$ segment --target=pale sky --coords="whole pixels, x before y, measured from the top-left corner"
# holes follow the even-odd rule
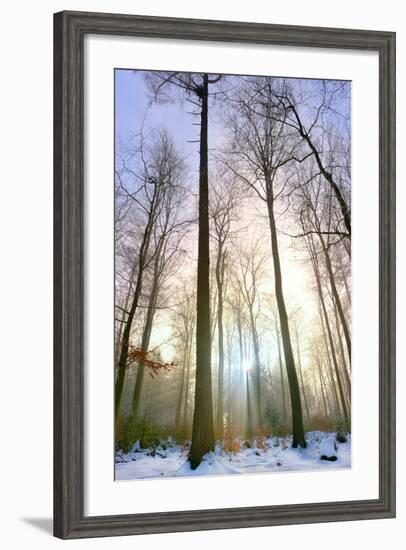
[[[188,141],[198,139],[199,126],[192,126],[196,120],[186,112],[192,110],[188,102],[159,105],[149,103],[147,90],[142,72],[136,72],[128,70],[115,70],[115,86],[116,146],[141,130],[142,123],[145,131],[164,126],[169,130],[181,154],[187,158],[190,185],[196,193],[198,182],[198,143],[189,143]],[[301,309],[303,333],[310,335],[312,327],[318,315],[316,295],[312,289],[313,277],[309,267],[304,267],[303,260],[306,256],[301,252],[302,244],[297,238],[292,248],[292,239],[281,232],[299,233],[298,228],[292,227],[288,213],[278,220],[278,228],[282,230],[278,236],[283,279],[283,289],[288,310],[298,307]],[[270,232],[265,205],[252,200],[244,202],[242,226],[249,227],[240,236],[249,246],[253,239],[260,238],[270,250]],[[161,311],[156,317],[155,324],[151,338],[150,348],[154,348],[170,337],[170,324],[168,314]],[[209,149],[214,150],[220,145],[224,135],[224,127],[216,110],[212,109],[209,118]],[[260,285],[260,294],[274,294],[274,283],[272,257],[270,252],[267,266],[268,277]],[[190,237],[190,254],[192,258],[184,268],[184,276],[195,269],[197,252],[197,235],[195,230]],[[273,360],[277,358],[275,342],[271,334],[265,334],[262,341],[265,352],[263,356]],[[173,348],[167,342],[161,349],[164,360],[172,360]],[[350,103],[344,100],[340,106],[345,117],[349,115]],[[173,281],[174,288],[179,285],[181,275],[177,274]],[[264,313],[267,314],[267,308],[261,303]],[[306,84],[311,87],[311,80]],[[304,358],[303,365],[308,361]]]

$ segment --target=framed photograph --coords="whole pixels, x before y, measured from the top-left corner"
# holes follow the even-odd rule
[[[395,34],[388,32],[181,19],[97,13],[60,12],[54,18],[55,224],[54,536],[73,538],[382,518],[395,516]]]

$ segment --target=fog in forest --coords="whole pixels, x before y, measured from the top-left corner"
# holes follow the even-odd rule
[[[351,410],[351,82],[208,74],[115,70],[115,448],[116,480],[163,476],[224,474],[350,466]]]

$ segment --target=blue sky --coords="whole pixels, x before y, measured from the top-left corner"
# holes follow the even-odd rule
[[[188,164],[193,170],[198,168],[198,154],[199,144],[189,142],[199,138],[199,127],[192,124],[199,122],[199,117],[194,117],[189,114],[194,106],[187,102],[176,101],[172,103],[160,104],[150,104],[149,97],[149,92],[145,83],[143,71],[136,72],[128,69],[115,69],[115,101],[116,143],[121,140],[125,142],[133,135],[139,132],[144,121],[144,129],[158,128],[164,125],[170,132],[176,143],[178,150],[188,157]],[[220,140],[223,133],[222,125],[217,122],[212,109],[209,118],[209,146],[213,147]]]
[[[170,132],[180,150],[187,155],[192,155],[195,151],[197,160],[198,144],[187,142],[198,138],[198,128],[192,125],[193,117],[184,112],[190,108],[185,109],[179,102],[157,105],[149,103],[149,94],[144,79],[144,73],[127,70],[115,70],[116,98],[115,112],[116,116],[116,139],[126,140],[131,136],[140,131],[145,116],[144,128],[158,128],[164,125]]]

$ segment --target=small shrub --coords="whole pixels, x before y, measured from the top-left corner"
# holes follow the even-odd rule
[[[153,424],[149,424],[144,417],[139,428],[138,433],[139,437],[136,438],[140,441],[141,448],[148,449],[146,448],[156,449],[160,442],[160,435],[159,431]]]
[[[223,451],[228,454],[231,461],[232,455],[240,452],[241,446],[241,442],[235,431],[231,427],[227,427],[224,431]]]
[[[318,431],[329,432],[333,431],[334,425],[334,421],[326,416],[318,415],[311,416],[307,431]]]
[[[254,440],[254,446],[258,449],[265,451],[268,449],[267,438],[271,435],[270,431],[265,428],[261,427],[257,427],[255,431],[256,431],[256,434]]]
[[[174,432],[172,435],[173,438],[176,443],[182,445],[189,439],[190,439],[190,431],[187,427],[183,427]]]
[[[343,434],[351,431],[351,426],[350,422],[346,422],[345,420],[341,419],[336,419],[334,422],[333,428],[331,431],[339,432]]]
[[[131,415],[125,418],[125,420],[123,416],[119,416],[116,425],[116,447],[126,453],[130,450],[138,438],[137,437],[137,433],[136,424],[133,416]]]
[[[130,415],[125,418],[119,416],[117,420],[115,437],[116,441],[116,449],[121,449],[126,453],[131,450],[136,441],[140,441],[140,446],[144,449],[148,448],[155,449],[160,444],[161,436],[159,429],[152,424],[148,423],[145,417],[141,419]]]
[[[272,434],[274,436],[282,437],[290,433],[291,433],[291,427],[285,424],[280,424],[273,429]]]
[[[115,446],[116,450],[118,450],[122,449],[122,445],[124,434],[124,419],[123,415],[119,415],[116,422],[115,429]]]

